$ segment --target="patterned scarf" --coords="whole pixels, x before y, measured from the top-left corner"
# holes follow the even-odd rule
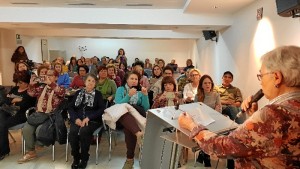
[[[84,103],[82,104],[89,106],[89,107],[93,107],[94,100],[95,96],[95,89],[93,89],[89,94],[85,89],[81,89],[81,90],[78,95],[76,99],[75,104],[76,107],[80,105],[82,102],[84,97]]]
[[[43,109],[44,106],[43,105],[45,104],[44,100],[46,93],[49,88],[50,91],[50,95],[49,93],[48,99],[46,105],[46,109],[45,113],[49,113],[52,112],[53,107],[52,106],[52,101],[54,93],[54,90],[51,90],[51,87],[47,85],[46,85],[43,90],[38,100],[37,109],[38,112],[44,112]]]
[[[129,104],[131,104],[136,105],[138,101],[138,93],[139,93],[138,91],[135,95],[131,96],[130,101],[129,99]],[[130,89],[128,85],[126,83],[125,87],[126,91],[130,91],[128,90]]]

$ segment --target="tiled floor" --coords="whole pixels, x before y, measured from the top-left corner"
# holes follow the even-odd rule
[[[52,161],[52,151],[50,147],[46,147],[42,150],[38,151],[38,158],[34,160],[24,164],[18,164],[17,161],[21,156],[21,143],[20,132],[11,132],[17,141],[15,144],[11,141],[10,148],[11,146],[11,151],[10,155],[0,162],[0,169],[66,169],[71,168],[72,158],[69,151],[69,160],[67,163],[65,160],[65,145],[56,145],[55,156],[55,162]],[[87,169],[121,169],[124,163],[126,151],[124,139],[124,134],[118,134],[117,139],[117,146],[113,148],[112,157],[111,161],[108,160],[108,143],[105,135],[103,135],[100,145],[100,149],[99,164],[95,166],[95,150],[96,146],[92,145],[90,149],[90,159],[88,164]],[[181,169],[205,168],[203,164],[197,163],[195,168],[193,165],[193,154],[190,152],[188,164],[182,166]],[[220,160],[218,167],[220,169],[225,168],[225,160]],[[134,169],[140,169],[139,162],[137,158],[135,160]],[[212,160],[212,168],[215,168],[216,164],[216,160]]]

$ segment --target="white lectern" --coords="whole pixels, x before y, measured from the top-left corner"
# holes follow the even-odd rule
[[[167,128],[173,127],[188,136],[190,132],[189,131],[179,127],[178,120],[178,116],[184,111],[191,114],[191,116],[198,116],[193,118],[199,123],[206,123],[206,128],[213,132],[218,133],[225,131],[231,130],[237,127],[239,125],[234,122],[220,113],[214,110],[202,103],[193,103],[189,104],[180,105],[180,110],[175,110],[175,106],[155,109],[150,109],[148,112],[142,152],[141,169],[173,169],[177,168],[176,157],[176,153],[178,152],[178,148],[176,144],[176,138],[173,143],[162,138],[161,135],[165,138],[168,133]],[[190,144],[197,144],[193,143],[187,143]],[[179,143],[179,141],[178,144],[183,145]]]

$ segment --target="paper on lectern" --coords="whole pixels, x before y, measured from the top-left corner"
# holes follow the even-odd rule
[[[191,110],[190,109],[187,113],[193,118],[194,122],[195,122],[199,125],[200,124],[204,126],[206,126],[214,122],[215,120],[206,113],[201,111],[201,109],[197,107],[198,108],[195,108]]]

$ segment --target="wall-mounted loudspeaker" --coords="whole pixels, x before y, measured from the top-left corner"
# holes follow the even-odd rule
[[[213,40],[213,38],[217,37],[217,34],[216,33],[214,30],[203,30],[203,34],[206,41],[207,40],[218,41],[217,40],[217,38],[216,39],[216,40]]]
[[[283,17],[300,17],[300,0],[276,0],[277,10],[278,15],[282,16]]]

